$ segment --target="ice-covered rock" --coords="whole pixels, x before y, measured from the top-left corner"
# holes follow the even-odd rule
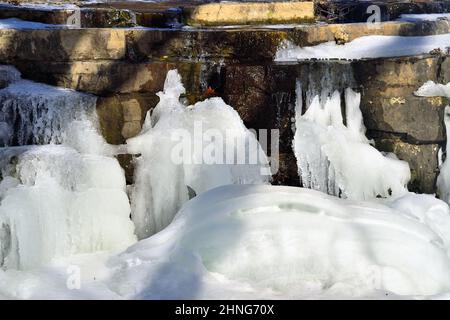
[[[365,135],[365,129],[361,112],[359,108],[361,95],[348,88],[345,92],[345,126],[342,115],[340,94],[336,91],[323,101],[317,95],[302,115],[302,104],[297,102],[296,113],[296,131],[293,146],[297,160],[299,172],[303,186],[341,197],[353,199],[372,199],[378,197],[398,196],[406,192],[406,186],[410,178],[409,166],[406,162],[398,160],[393,154],[383,154],[374,148]]]
[[[113,148],[107,144],[98,131],[96,111],[96,97],[68,90],[19,79],[19,74],[9,67],[5,67],[13,79],[9,85],[0,92],[0,268],[13,269],[32,269],[49,262],[53,259],[77,254],[106,250],[122,249],[136,241],[134,226],[129,217],[131,209],[127,195],[124,173],[117,160],[112,157]]]
[[[126,194],[124,173],[116,159],[98,155],[81,154],[72,148],[62,146],[50,145],[31,148],[18,156],[14,177],[0,181],[0,189],[4,189],[0,205],[0,225],[4,225],[2,244],[3,267],[10,268],[29,269],[50,261],[52,258],[81,253],[124,248],[135,241],[133,224],[129,218],[130,212],[130,205]],[[7,229],[9,240],[5,235]]]
[[[14,82],[7,87],[0,90],[0,146],[5,146],[35,144],[64,143],[73,147],[80,151],[90,153],[103,153],[109,148],[99,134],[98,136],[96,113],[95,114],[96,97],[88,94],[81,93],[71,90],[54,87],[25,80],[19,80]]]
[[[450,203],[450,160],[448,156],[448,152],[450,146],[450,142],[448,138],[447,139],[447,143],[446,147],[447,155],[446,159],[443,162],[440,167],[440,172],[438,176],[436,184],[439,196],[442,199],[448,203]],[[447,137],[449,138],[450,130],[450,106],[446,106],[444,114],[444,122],[445,124]]]
[[[211,98],[191,106],[184,106],[180,101],[180,95],[185,92],[180,76],[177,71],[173,70],[168,72],[163,92],[159,92],[160,101],[151,114],[147,115],[141,134],[127,141],[129,153],[142,154],[137,163],[132,199],[132,216],[135,223],[138,237],[142,239],[151,235],[168,225],[182,204],[188,200],[188,186],[197,194],[221,185],[232,184],[250,184],[267,183],[270,172],[267,167],[268,161],[254,134],[245,127],[237,112],[218,98]]]

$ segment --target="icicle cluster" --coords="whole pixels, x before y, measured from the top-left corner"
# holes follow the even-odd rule
[[[302,105],[298,96],[296,110],[296,129],[294,147],[301,180],[304,187],[315,189],[329,194],[358,200],[401,195],[406,191],[406,185],[410,178],[410,171],[407,163],[399,160],[392,154],[383,154],[374,148],[366,137],[361,112],[359,108],[360,100],[360,94],[356,93],[349,88],[345,92],[345,126],[341,109],[341,98],[339,92],[336,91],[322,102],[318,96],[314,97],[306,112],[302,115]]]
[[[0,267],[7,268],[30,269],[45,263],[56,257],[105,250],[124,248],[135,241],[133,224],[129,218],[130,208],[123,171],[116,159],[110,156],[112,151],[97,130],[97,121],[95,112],[96,100],[94,96],[13,78],[10,85],[0,91],[0,144],[4,146],[0,151]]]

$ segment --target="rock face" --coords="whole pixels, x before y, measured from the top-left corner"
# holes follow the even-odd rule
[[[98,95],[97,109],[103,134],[109,143],[120,144],[140,131],[146,113],[158,103],[155,93],[162,90],[167,70],[178,68],[188,91],[184,98],[190,103],[215,95],[220,96],[238,111],[247,126],[254,129],[278,129],[280,136],[280,169],[273,179],[276,184],[299,185],[296,163],[292,150],[294,108],[296,100],[296,81],[300,82],[303,88],[302,99],[306,99],[306,91],[319,92],[326,89],[343,91],[348,86],[363,94],[361,106],[369,136],[380,150],[396,153],[398,157],[409,162],[412,170],[411,190],[433,193],[438,168],[437,151],[446,142],[443,127],[443,110],[448,101],[442,98],[415,97],[414,93],[424,82],[431,80],[442,83],[450,82],[450,59],[444,55],[432,55],[359,61],[313,61],[291,64],[275,64],[273,58],[278,47],[285,39],[300,45],[311,45],[327,41],[350,41],[357,37],[369,34],[404,35],[425,35],[450,32],[448,20],[422,23],[386,22],[378,29],[370,29],[364,24],[314,25],[285,29],[240,28],[231,30],[217,29],[167,30],[119,29],[41,30],[0,30],[0,63],[14,64],[26,78]],[[132,155],[123,155],[119,159],[127,171],[128,182],[132,182]]]
[[[423,14],[441,12],[448,12],[450,9],[450,5],[449,1],[429,0],[390,1],[382,1],[378,0],[370,1],[355,1],[351,2],[339,1],[317,0],[316,14],[319,20],[334,23],[366,22],[374,12],[370,7],[376,5],[379,9],[381,21],[395,20],[402,14],[406,13],[415,14]]]
[[[406,142],[398,136],[373,132],[370,134],[375,138],[376,146],[379,150],[396,153],[397,157],[408,162],[411,169],[411,181],[408,188],[413,191],[427,193],[436,193],[436,188],[435,186],[438,173],[438,153],[441,145],[437,143],[417,144],[413,144]]]
[[[237,25],[273,23],[293,23],[310,22],[314,21],[314,2],[273,2],[269,3],[235,2],[226,2],[222,3],[213,3],[201,5],[194,7],[186,13],[188,25],[201,25],[205,26],[218,25]]]
[[[69,19],[75,17],[76,10],[79,10],[80,26],[86,28],[92,27],[99,28],[122,27],[130,27],[135,26],[137,22],[135,14],[129,10],[123,10],[112,8],[83,8],[77,9],[72,5],[67,7],[61,6],[55,6],[50,10],[42,6],[38,7],[28,6],[17,6],[0,3],[0,19],[15,18],[28,21],[32,21],[49,24],[63,25],[72,24],[73,20]]]
[[[125,31],[120,29],[76,29],[54,30],[22,30],[0,29],[0,61],[7,62],[16,63],[20,61],[50,62],[61,61],[80,61],[103,60],[119,60],[124,58],[126,53],[125,42]]]
[[[355,63],[354,67],[356,80],[362,87],[363,94],[362,103],[362,109],[368,128],[375,130],[387,132],[395,132],[403,135],[406,140],[411,143],[444,142],[444,132],[442,127],[443,119],[443,109],[445,105],[444,99],[438,97],[428,98],[415,96],[414,92],[424,83],[429,80],[439,82],[439,74],[443,60],[439,57],[415,57],[411,58],[373,60]],[[442,70],[445,74],[447,71]]]
[[[446,83],[450,70],[444,66],[448,63],[448,57],[427,55],[420,57],[410,57],[361,61],[353,63],[353,72],[362,94],[361,108],[370,137],[374,138],[378,149],[383,151],[394,152],[400,159],[408,161],[412,171],[411,190],[431,193],[435,192],[435,182],[438,172],[438,150],[445,145],[445,130],[443,121],[444,109],[448,103],[448,99],[437,97],[418,97],[413,94],[422,84],[429,80]]]

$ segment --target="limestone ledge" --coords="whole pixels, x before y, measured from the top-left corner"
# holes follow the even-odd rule
[[[207,59],[238,61],[272,61],[277,50],[283,40],[289,40],[300,46],[307,46],[340,39],[345,35],[345,41],[350,41],[358,37],[369,35],[386,35],[417,36],[450,33],[450,21],[440,20],[434,22],[411,23],[407,22],[389,22],[381,23],[379,28],[370,28],[366,23],[333,25],[307,25],[283,29],[250,28],[224,29],[220,28],[175,30],[169,29],[134,29],[130,28],[98,29],[56,29],[22,30],[0,29],[0,61],[5,62],[20,59],[36,61],[75,61],[98,60],[127,60],[131,61],[160,60],[182,60],[203,61]]]
[[[188,24],[193,25],[209,26],[214,25],[241,25],[263,23],[293,23],[312,22],[315,18],[313,2],[303,2],[297,1],[295,2],[275,2],[269,3],[233,2],[213,3],[196,6],[187,11],[186,15]]]

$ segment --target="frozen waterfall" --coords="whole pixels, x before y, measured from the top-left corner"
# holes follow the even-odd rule
[[[336,91],[324,100],[315,95],[311,103],[303,114],[300,92],[298,94],[296,109],[296,132],[293,146],[297,160],[299,172],[303,186],[345,198],[362,200],[378,197],[397,196],[401,195],[407,191],[406,186],[410,178],[409,166],[406,162],[398,160],[393,154],[383,154],[373,147],[365,135],[365,129],[360,108],[360,95],[349,88],[345,90],[345,126],[341,108],[341,98],[340,93]],[[298,91],[302,87],[298,85]]]
[[[148,113],[142,132],[138,136],[127,141],[129,153],[142,154],[137,163],[132,200],[132,216],[139,238],[145,238],[161,230],[169,224],[182,204],[189,199],[188,187],[197,194],[222,185],[233,184],[259,184],[268,182],[270,172],[267,158],[253,133],[246,128],[237,112],[220,98],[211,98],[191,106],[184,106],[180,101],[180,95],[185,92],[180,76],[176,70],[168,71],[163,92],[157,93],[161,100],[152,113]]]
[[[53,258],[102,250],[121,249],[135,242],[134,227],[129,218],[130,208],[123,171],[116,159],[111,156],[112,151],[97,130],[97,122],[95,110],[96,100],[94,96],[13,78],[7,87],[0,90],[0,142],[3,146],[0,150],[1,175],[0,186],[0,266],[7,268],[29,269],[47,262]]]

